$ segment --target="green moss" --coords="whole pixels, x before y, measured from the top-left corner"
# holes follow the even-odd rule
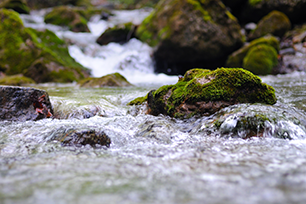
[[[78,32],[89,32],[89,30],[87,26],[87,21],[85,17],[79,14],[82,13],[77,9],[72,8],[67,6],[58,6],[60,7],[55,7],[52,11],[46,14],[44,19],[45,23],[48,23],[61,26],[67,26],[71,31]]]
[[[254,6],[255,6],[263,1],[261,0],[248,0],[249,5]]]
[[[125,77],[118,73],[112,73],[114,74],[109,74],[101,77],[99,78],[90,77],[82,80],[79,83],[81,87],[103,87],[107,86],[114,87],[119,87],[132,86],[126,79]]]
[[[3,85],[7,85],[20,86],[26,84],[35,84],[35,81],[27,77],[25,77],[22,75],[10,75],[12,76],[7,76],[0,78],[0,84]]]
[[[210,101],[223,101],[235,103],[257,103],[255,102],[270,104],[274,104],[276,101],[274,88],[263,83],[262,84],[260,78],[248,71],[241,68],[220,68],[214,71],[210,71],[203,69],[190,70],[185,75],[183,79],[176,84],[164,86],[160,88],[152,93],[153,100],[153,107],[148,96],[148,100],[154,113],[154,109],[163,110],[162,113],[175,117],[178,113],[177,108],[184,104],[194,104],[203,101],[209,102]],[[196,114],[196,111],[190,114]]]
[[[205,2],[205,0],[187,0],[188,3],[194,6],[194,9],[200,11],[202,13],[204,21],[210,21],[212,20],[211,16],[210,16],[208,11],[204,9],[203,5]]]
[[[79,79],[84,77],[88,71],[74,60],[69,54],[66,44],[52,32],[48,30],[42,31],[37,31],[33,29],[24,27],[22,22],[17,13],[10,10],[2,9],[0,13],[0,70],[9,75],[19,74],[21,73],[27,76],[39,75],[41,73],[29,73],[29,70],[38,60],[45,65],[39,67],[44,67],[45,71],[41,70],[46,74],[53,71],[57,72],[58,67],[51,66],[52,62],[63,69],[69,70],[69,72],[74,73],[74,78]],[[60,74],[55,80],[62,80]],[[45,79],[50,80],[50,77],[44,77]],[[46,82],[44,81],[38,80],[37,82]],[[49,67],[45,66],[49,63]]]
[[[279,11],[274,10],[267,15],[262,18],[259,22],[256,29],[252,31],[249,37],[250,39],[254,39],[270,34],[281,38],[291,27],[291,24],[289,18],[283,13]]]
[[[127,105],[131,106],[132,105],[140,105],[146,102],[147,100],[147,95],[143,97],[139,97],[129,102]]]
[[[273,36],[266,36],[254,40],[244,46],[230,55],[227,60],[226,65],[226,66],[231,67],[243,67],[243,60],[248,53],[251,48],[258,45],[265,44],[271,46],[278,52],[279,52],[279,42],[277,38]]]
[[[271,74],[273,68],[278,65],[277,51],[271,46],[263,44],[255,46],[251,48],[246,56],[243,61],[243,67],[248,70],[255,74],[260,75],[264,75]]]
[[[157,45],[159,41],[155,36],[154,32],[155,28],[154,28],[152,23],[154,19],[154,10],[150,15],[146,17],[143,21],[138,27],[136,31],[136,36],[142,41],[147,43],[151,46],[153,47]]]

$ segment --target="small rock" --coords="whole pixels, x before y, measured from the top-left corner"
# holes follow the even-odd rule
[[[51,140],[56,140],[60,142],[64,146],[76,146],[78,147],[88,145],[95,147],[98,145],[109,147],[110,147],[111,141],[109,137],[102,131],[97,131],[94,129],[80,129],[70,128],[64,129],[66,128],[60,128],[54,132],[51,138]]]

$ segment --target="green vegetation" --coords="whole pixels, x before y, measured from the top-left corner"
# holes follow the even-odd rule
[[[78,8],[74,8],[67,6],[58,6],[60,7],[55,7],[51,12],[46,14],[45,17],[45,23],[49,23],[51,24],[63,26],[67,26],[71,31],[78,32],[89,32],[89,30],[87,26],[87,19],[83,16],[80,13]]]
[[[114,74],[109,74],[101,77],[99,78],[90,77],[82,80],[79,83],[81,87],[103,87],[107,86],[114,87],[119,87],[132,86],[126,79],[125,77],[118,73],[112,73]]]
[[[26,84],[35,84],[35,81],[27,77],[25,77],[22,75],[10,75],[12,76],[8,76],[2,77],[0,79],[0,85],[5,85],[20,86]]]
[[[230,55],[227,60],[226,65],[228,67],[243,67],[243,61],[246,56],[251,48],[255,46],[257,46],[263,44],[271,46],[278,52],[280,48],[279,47],[279,42],[277,38],[273,36],[266,36],[254,40],[244,46]]]
[[[266,75],[271,74],[273,68],[277,66],[278,62],[277,53],[275,49],[271,46],[263,44],[255,46],[251,48],[246,56],[243,61],[243,67],[248,70],[257,75]]]
[[[88,75],[88,71],[74,60],[69,54],[67,47],[64,41],[60,39],[52,32],[48,30],[42,31],[37,31],[33,29],[24,27],[22,22],[17,13],[11,10],[1,9],[0,12],[0,17],[1,21],[0,26],[0,71],[4,72],[8,75],[22,74],[33,79],[37,82],[45,82],[49,81],[62,82],[67,82],[76,81],[83,78]]]

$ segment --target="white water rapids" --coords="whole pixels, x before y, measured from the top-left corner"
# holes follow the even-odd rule
[[[144,95],[153,88],[157,88],[162,84],[171,84],[176,82],[178,78],[154,73],[150,53],[152,48],[134,39],[124,45],[112,43],[106,46],[95,45],[95,40],[102,31],[116,22],[129,20],[128,16],[144,18],[141,13],[146,11],[116,11],[117,16],[107,23],[93,18],[89,25],[92,33],[86,34],[82,33],[76,34],[58,27],[43,24],[42,12],[34,13],[30,16],[23,16],[26,26],[39,28],[46,27],[54,31],[61,37],[73,43],[69,48],[71,54],[78,62],[92,69],[93,75],[97,77],[117,71],[137,86],[126,88],[98,88],[92,89],[80,88],[75,85],[41,84],[35,87],[47,90],[56,113],[64,119],[45,119],[38,121],[18,122],[0,121],[0,204],[22,204],[117,203],[129,204],[142,203],[171,204],[190,203],[271,204],[306,203],[306,114],[306,84],[305,73],[299,72],[287,75],[261,77],[263,81],[275,87],[278,101],[275,105],[249,104],[230,106],[209,117],[193,118],[186,120],[178,120],[161,115],[153,116],[140,113],[142,107],[130,107],[125,105],[131,100]],[[104,131],[112,140],[110,148],[85,146],[81,147],[65,147],[51,139],[55,133],[70,128],[87,128]],[[241,139],[248,129],[241,128],[234,132],[239,120],[245,116],[253,118],[264,114],[270,121],[263,124],[264,130],[260,138]],[[219,120],[224,121],[218,130],[213,124]]]

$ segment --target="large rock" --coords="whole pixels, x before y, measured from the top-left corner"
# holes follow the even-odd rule
[[[27,2],[24,0],[2,0],[2,2],[0,2],[0,8],[12,9],[13,10],[21,14],[29,14],[30,10],[28,6],[27,7]]]
[[[37,120],[49,117],[52,117],[53,111],[50,101],[48,93],[46,91],[27,87],[4,86],[0,86],[0,120],[22,121],[33,120]]]
[[[131,39],[135,37],[135,33],[137,26],[132,24],[131,21],[130,23],[120,24],[106,30],[96,41],[98,44],[102,45],[106,45],[111,42],[124,43]]]
[[[148,113],[154,115],[163,114],[178,118],[184,118],[196,115],[202,116],[205,115],[210,115],[223,108],[234,104],[245,103],[259,103],[272,104],[276,103],[275,91],[272,86],[262,83],[260,78],[254,75],[250,72],[240,68],[220,68],[213,71],[205,69],[194,69],[187,71],[183,78],[176,84],[163,86],[157,90],[149,92],[147,97]]]
[[[260,20],[258,24],[256,29],[252,32],[250,34],[249,39],[253,40],[254,39],[265,36],[265,35],[269,34],[282,38],[285,33],[290,30],[291,26],[290,20],[288,18],[284,13],[277,11],[272,11],[267,15]]]
[[[65,42],[57,37],[54,33],[48,30],[42,31],[37,31],[33,29],[24,27],[18,13],[11,10],[1,9],[0,10],[0,70],[8,75],[22,74],[33,79],[38,83],[45,82],[70,82],[79,80],[89,76],[89,71],[79,64],[70,56]]]
[[[90,32],[88,27],[87,24],[87,19],[81,15],[79,9],[74,8],[69,6],[61,6],[57,7],[54,7],[52,11],[46,14],[44,19],[45,23],[55,24],[56,25],[63,26],[67,26],[71,31],[76,32]]]
[[[226,65],[228,67],[243,67],[251,71],[255,74],[259,74],[264,75],[272,73],[272,69],[277,66],[278,63],[277,58],[277,54],[279,50],[279,43],[278,39],[273,36],[266,36],[252,41],[230,55],[227,60]],[[277,73],[277,71],[274,72]]]
[[[158,72],[164,72],[174,74],[178,73],[183,74],[189,69],[195,67],[206,67],[215,68],[222,65],[225,61],[227,56],[242,45],[243,41],[243,36],[240,31],[240,27],[236,19],[226,8],[220,0],[163,0],[158,3],[155,9],[142,23],[137,29],[136,34],[138,38],[152,46],[157,46],[154,55]]]

